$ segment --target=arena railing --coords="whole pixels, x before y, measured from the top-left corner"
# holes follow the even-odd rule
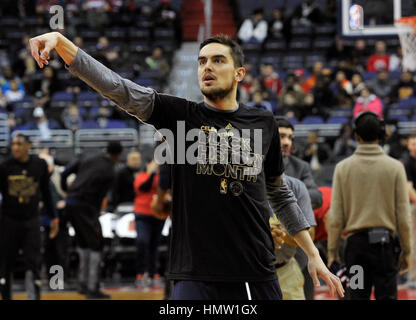
[[[8,115],[4,113],[0,113],[0,150],[4,153],[9,144],[9,135],[10,137],[8,122]]]

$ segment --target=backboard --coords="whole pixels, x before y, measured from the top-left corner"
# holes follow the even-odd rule
[[[340,33],[343,37],[361,37],[392,36],[397,35],[397,31],[394,25],[394,21],[402,17],[416,16],[416,0],[338,0],[338,25]],[[359,14],[354,5],[359,5],[362,9],[362,20],[363,24],[361,28],[357,28],[354,22],[355,13]]]

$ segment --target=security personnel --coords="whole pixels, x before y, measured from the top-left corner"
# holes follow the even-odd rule
[[[363,271],[362,286],[358,280],[355,286],[350,286],[349,295],[351,299],[369,300],[374,285],[376,299],[397,299],[397,274],[400,269],[402,274],[407,271],[411,249],[410,211],[405,170],[403,164],[385,154],[379,144],[385,137],[384,121],[380,120],[377,114],[369,111],[365,111],[357,116],[354,122],[354,133],[359,145],[354,154],[337,164],[334,174],[332,200],[329,216],[328,245],[328,265],[339,261],[338,250],[342,232],[347,233],[347,242],[345,252],[345,263],[351,279],[361,269],[353,266],[361,266]],[[401,253],[397,262],[396,239],[393,234],[397,232],[400,240]]]

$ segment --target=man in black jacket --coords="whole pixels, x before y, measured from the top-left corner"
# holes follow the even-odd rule
[[[118,142],[110,142],[107,147],[107,153],[84,157],[76,161],[68,166],[61,175],[61,186],[63,190],[67,192],[65,215],[72,225],[75,231],[77,243],[80,248],[79,252],[80,256],[79,271],[79,293],[86,294],[87,298],[109,298],[110,296],[99,290],[99,268],[101,260],[101,252],[103,244],[102,232],[99,217],[103,200],[110,188],[114,180],[115,175],[114,166],[118,161],[122,152],[122,145]],[[68,189],[67,178],[71,173],[76,173],[76,178]]]
[[[49,174],[46,162],[35,155],[28,155],[31,145],[29,140],[24,134],[18,134],[13,138],[11,148],[12,156],[0,164],[0,191],[2,195],[2,214],[0,218],[0,290],[3,300],[11,300],[11,283],[13,270],[19,249],[23,249],[26,266],[26,284],[29,300],[40,300],[40,283],[41,243],[39,202],[42,198],[45,210],[51,219],[51,229],[49,237],[53,238],[57,235],[59,222],[52,200],[49,185]]]

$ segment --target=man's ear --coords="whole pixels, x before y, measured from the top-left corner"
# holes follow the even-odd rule
[[[235,78],[237,81],[237,82],[241,82],[243,80],[246,73],[246,69],[243,67],[239,67],[241,68],[236,69]]]

